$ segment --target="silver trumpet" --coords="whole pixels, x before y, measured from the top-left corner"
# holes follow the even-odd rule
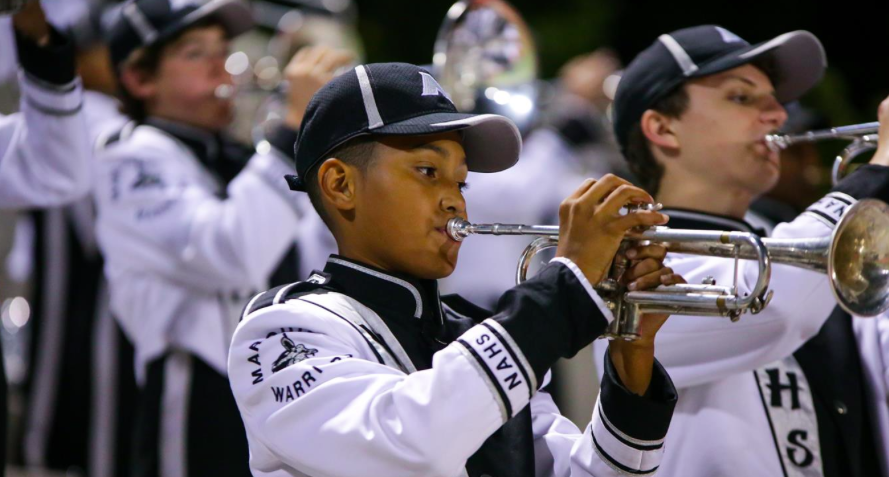
[[[617,258],[612,264],[609,276],[594,287],[616,317],[602,337],[632,340],[639,338],[640,316],[647,313],[667,313],[676,315],[721,316],[737,321],[746,311],[756,314],[767,306],[773,294],[768,289],[772,262],[791,265],[827,274],[834,295],[843,309],[857,316],[874,316],[889,309],[889,207],[880,200],[861,200],[848,209],[830,236],[804,239],[763,239],[754,234],[738,232],[685,230],[656,227],[629,233],[621,244],[621,251],[636,242],[651,242],[663,245],[670,252],[729,258],[735,259],[735,277],[732,286],[718,286],[712,277],[706,277],[700,285],[686,284],[659,287],[649,291],[627,291],[619,280],[629,264],[625,258]],[[558,246],[559,226],[508,224],[472,224],[459,218],[448,221],[447,232],[454,240],[461,241],[469,235],[529,235],[540,236],[525,249],[519,260],[516,275],[517,284],[525,281],[533,257],[542,250]],[[742,295],[738,288],[738,263],[739,259],[756,260],[758,264],[758,275],[753,290]]]
[[[767,135],[765,139],[768,147],[775,151],[781,151],[795,144],[832,139],[848,140],[852,141],[835,159],[832,169],[832,180],[834,185],[845,176],[848,171],[848,167],[857,156],[865,152],[877,148],[879,122],[865,123],[807,132],[798,134],[785,135],[777,134]]]

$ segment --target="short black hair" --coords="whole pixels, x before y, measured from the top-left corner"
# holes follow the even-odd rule
[[[327,214],[323,206],[317,172],[319,166],[328,158],[336,158],[356,168],[363,174],[374,164],[377,141],[373,136],[365,135],[356,137],[337,147],[329,153],[306,173],[306,191],[313,207],[327,227],[332,230],[330,218]]]
[[[633,124],[628,134],[626,147],[623,152],[631,171],[637,178],[642,188],[654,196],[658,194],[664,171],[663,166],[658,163],[651,150],[649,142],[642,132],[641,120]],[[680,118],[689,107],[690,99],[684,83],[657,101],[649,108],[671,118]],[[762,57],[750,63],[764,72],[773,83],[777,81],[775,64],[772,57]]]

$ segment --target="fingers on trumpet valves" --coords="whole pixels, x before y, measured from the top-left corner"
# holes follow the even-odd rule
[[[627,231],[636,228],[647,228],[655,226],[659,226],[667,224],[669,220],[669,216],[656,211],[640,211],[627,214],[616,219],[609,225],[616,230]]]
[[[653,289],[661,285],[668,285],[685,282],[680,275],[675,274],[673,270],[669,267],[663,267],[658,261],[658,267],[651,271],[649,260],[653,261],[653,259],[648,259],[642,262],[637,265],[630,268],[625,276],[638,273],[645,270],[650,270],[631,280],[627,286],[628,290],[632,291]],[[645,269],[640,266],[644,264],[647,264]]]
[[[663,245],[657,244],[648,244],[646,245],[637,245],[627,248],[625,253],[626,257],[632,260],[641,260],[651,258],[661,262],[666,257],[667,249]]]

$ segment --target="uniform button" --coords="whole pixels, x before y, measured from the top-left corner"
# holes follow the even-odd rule
[[[841,401],[837,400],[836,402],[835,400],[835,408],[838,414],[842,415],[846,415],[848,413],[848,409],[846,405]]]

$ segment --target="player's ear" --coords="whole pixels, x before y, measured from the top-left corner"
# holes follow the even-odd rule
[[[320,194],[336,209],[342,212],[350,211],[355,208],[355,193],[357,176],[358,172],[356,168],[336,158],[329,158],[318,167],[318,179]]]
[[[643,113],[640,124],[642,133],[645,137],[653,146],[669,150],[675,150],[679,148],[679,140],[676,134],[674,123],[674,119],[655,110],[649,109]]]
[[[121,86],[133,97],[141,101],[145,101],[151,99],[157,92],[156,82],[154,76],[143,70],[130,66],[126,66],[121,69],[120,80]]]

